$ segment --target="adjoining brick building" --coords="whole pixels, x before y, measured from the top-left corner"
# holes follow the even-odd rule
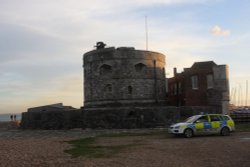
[[[197,62],[193,64],[191,68],[184,68],[184,71],[180,73],[177,73],[177,69],[174,67],[174,76],[168,79],[168,105],[177,106],[212,106],[218,108],[219,111],[222,111],[222,113],[228,113],[229,97],[229,92],[228,69],[228,65],[218,65],[211,61],[206,62]]]

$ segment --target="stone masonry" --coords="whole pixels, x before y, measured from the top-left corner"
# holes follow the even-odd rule
[[[139,103],[160,103],[166,101],[165,78],[165,56],[159,53],[147,51],[136,50],[133,48],[124,47],[118,48],[110,47],[112,48],[106,48],[94,50],[84,54],[84,60],[83,64],[84,70],[84,107],[88,108],[91,107],[113,105],[123,105]]]

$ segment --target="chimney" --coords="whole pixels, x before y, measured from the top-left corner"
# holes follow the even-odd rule
[[[175,77],[177,73],[177,69],[176,66],[173,70],[174,74],[174,78]]]

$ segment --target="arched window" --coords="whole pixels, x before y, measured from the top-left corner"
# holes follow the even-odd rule
[[[112,73],[112,66],[105,64],[103,64],[100,68],[100,75],[104,75],[110,73]]]
[[[144,70],[145,68],[146,70],[146,65],[142,63],[139,63],[135,65],[135,68],[136,72],[140,72]]]
[[[132,117],[136,116],[136,112],[135,111],[131,111],[128,113],[128,117]]]
[[[130,94],[131,95],[133,90],[132,86],[128,86],[128,94]]]
[[[107,93],[112,93],[112,85],[111,84],[107,84],[106,86],[105,84],[105,89],[103,90]]]

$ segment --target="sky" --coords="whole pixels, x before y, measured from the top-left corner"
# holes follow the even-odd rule
[[[246,96],[246,88],[250,79],[249,55],[250,51],[250,0],[125,0],[21,0],[0,0],[0,113],[17,113],[26,112],[27,108],[62,102],[66,105],[70,105],[77,108],[83,105],[83,79],[82,58],[83,54],[93,49],[97,41],[103,41],[109,46],[119,47],[126,46],[141,50],[146,50],[145,20],[147,16],[148,38],[148,49],[166,55],[166,71],[167,77],[171,77],[175,66],[180,73],[185,67],[191,67],[194,62],[205,61],[213,61],[218,64],[227,64],[229,68],[230,90],[234,94],[231,101],[237,105],[250,105],[250,97]]]

